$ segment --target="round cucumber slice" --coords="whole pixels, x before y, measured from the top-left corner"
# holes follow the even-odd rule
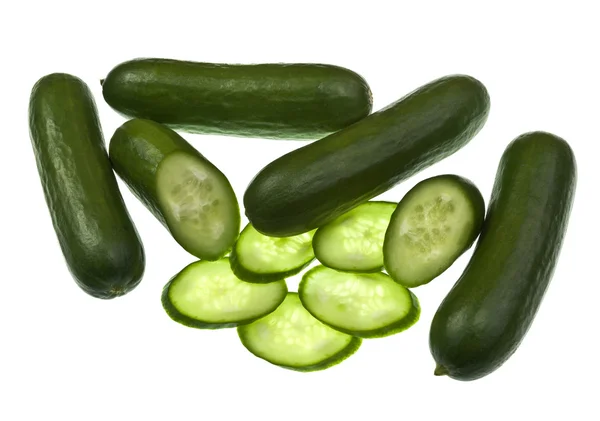
[[[161,163],[157,171],[156,182],[157,196],[168,227],[175,237],[193,254],[206,260],[215,260],[221,258],[231,247],[239,233],[240,218],[237,200],[229,183],[214,167],[193,155],[182,152],[176,152],[167,156]]]
[[[290,237],[272,237],[261,234],[249,223],[241,233],[234,247],[230,258],[233,271],[239,278],[249,282],[270,282],[282,279],[297,274],[314,260],[314,254],[312,246],[313,231]]]
[[[287,291],[287,287],[284,281],[274,282],[267,284],[254,284],[245,282],[237,278],[231,270],[229,258],[223,258],[217,261],[198,261],[189,265],[171,279],[164,287],[162,297],[162,303],[166,312],[173,320],[186,326],[205,329],[229,328],[252,322],[274,311],[285,299]]]
[[[313,239],[313,246],[317,260],[326,266],[340,271],[363,272],[377,272],[383,270],[383,254],[382,249],[386,230],[397,204],[389,202],[377,201],[372,201],[360,205],[318,229]]]
[[[415,287],[428,283],[449,268],[474,242],[482,228],[485,208],[484,200],[479,190],[471,181],[456,175],[441,175],[424,180],[411,189],[400,202],[392,217],[386,233],[383,250],[386,271],[397,282],[407,287]]]
[[[272,313],[250,324],[238,327],[238,334],[243,345],[256,356],[278,366],[298,371],[312,371],[323,370],[339,363],[356,352],[361,344],[361,339],[335,330],[316,319],[303,307],[297,293],[289,292],[281,305]]]
[[[420,314],[420,306],[417,298],[411,291],[395,282],[387,275],[383,273],[355,273],[341,272],[322,266],[317,266],[309,271],[304,275],[299,288],[299,296],[305,308],[315,317],[324,323],[338,330],[358,337],[367,338],[385,337],[406,330],[418,321]]]

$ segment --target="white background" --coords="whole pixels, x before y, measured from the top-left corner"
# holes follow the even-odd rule
[[[0,311],[0,420],[259,420],[445,419],[449,420],[600,419],[597,401],[599,370],[598,261],[598,167],[600,68],[597,62],[600,33],[594,1],[486,2],[445,1],[377,2],[278,2],[174,1],[68,2],[55,0],[9,2],[3,5],[1,35],[2,207],[2,283]],[[433,313],[464,267],[471,253],[466,254],[448,271],[429,285],[415,289],[423,308],[420,322],[408,331],[389,338],[365,341],[358,353],[340,365],[322,372],[303,374],[280,369],[252,356],[240,344],[234,330],[200,331],[177,325],[163,313],[159,295],[168,278],[195,259],[177,246],[157,220],[121,184],[123,195],[144,243],[147,256],[146,276],[138,288],[126,296],[109,302],[91,298],[78,289],[65,267],[42,194],[28,133],[27,106],[31,87],[41,76],[54,72],[72,73],[87,81],[96,97],[106,141],[124,120],[103,102],[99,80],[116,64],[135,57],[159,57],[223,63],[320,62],[346,66],[365,76],[374,92],[374,111],[439,76],[463,72],[479,78],[489,89],[492,104],[489,121],[479,135],[461,151],[384,194],[383,199],[398,201],[416,182],[433,175],[451,172],[473,179],[488,200],[500,155],[509,141],[525,131],[546,129],[570,141],[580,165],[577,194],[567,236],[555,275],[533,326],[516,354],[500,369],[484,379],[466,383],[433,376],[434,363],[428,350],[428,332]],[[302,142],[183,135],[228,175],[240,199],[250,179],[261,167]],[[290,289],[295,289],[298,279],[290,279]]]

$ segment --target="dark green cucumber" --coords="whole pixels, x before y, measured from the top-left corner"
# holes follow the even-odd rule
[[[396,282],[409,288],[427,284],[447,270],[458,258],[472,246],[481,230],[485,215],[485,203],[480,191],[469,179],[453,174],[445,174],[428,178],[416,184],[400,201],[388,225],[383,246],[384,265],[387,272]]]
[[[500,161],[484,227],[469,264],[435,314],[430,331],[430,350],[437,364],[435,375],[447,375],[458,380],[474,380],[485,376],[496,370],[516,351],[531,325],[553,275],[561,249],[575,193],[577,176],[576,159],[566,140],[545,132],[531,132],[518,137],[508,145]]]
[[[161,59],[137,59],[122,63],[112,69],[103,82],[103,95],[108,104],[123,115],[153,120],[177,129],[192,132],[268,138],[316,139],[343,128],[367,116],[372,110],[371,91],[366,81],[356,73],[342,67],[319,64],[272,64],[238,65],[217,64]]]
[[[125,123],[117,129],[110,142],[109,151],[111,161],[116,172],[126,183],[132,191],[170,232],[175,240],[186,250],[197,257],[207,260],[217,260],[230,251],[239,234],[240,224],[240,213],[237,198],[228,180],[224,174],[177,133],[165,126],[149,120],[134,119]]]
[[[31,139],[46,201],[57,237],[68,267],[77,284],[88,294],[98,298],[109,299],[126,294],[137,286],[143,277],[145,265],[145,253],[138,234],[126,208],[107,154],[95,103],[88,86],[80,79],[72,75],[55,73],[43,77],[33,87],[29,104],[29,126]]]
[[[395,103],[346,128],[276,159],[260,171],[247,188],[244,198],[246,214],[257,231],[270,236],[290,236],[306,232],[324,225],[357,206],[382,193],[421,170],[452,154],[467,144],[476,134],[486,121],[490,105],[487,90],[480,82],[470,76],[457,75],[441,78],[422,87]]]

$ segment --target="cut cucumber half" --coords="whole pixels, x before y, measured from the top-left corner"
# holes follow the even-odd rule
[[[287,292],[287,287],[284,280],[267,284],[254,284],[245,282],[237,278],[231,270],[229,258],[223,258],[217,261],[198,261],[189,265],[171,279],[164,287],[162,297],[162,304],[168,315],[175,321],[186,326],[204,329],[230,328],[254,321],[274,311],[285,299]]]
[[[297,293],[289,292],[281,305],[272,313],[250,324],[238,327],[238,334],[243,345],[256,356],[278,366],[298,371],[312,371],[323,370],[339,363],[350,356],[358,350],[361,344],[361,339],[338,331],[324,324],[312,316],[303,306]]]
[[[386,230],[397,204],[389,202],[377,201],[371,201],[358,206],[318,229],[313,239],[313,246],[316,258],[325,266],[341,271],[362,272],[377,272],[383,270],[383,253],[382,248]]]
[[[395,281],[407,287],[416,287],[428,283],[448,269],[464,252],[470,248],[479,234],[483,225],[485,208],[484,200],[479,190],[471,181],[456,175],[440,175],[422,181],[412,188],[400,202],[392,217],[386,233],[383,250],[385,269]]]
[[[262,283],[276,281],[297,274],[314,260],[315,255],[312,247],[313,231],[290,237],[272,237],[261,234],[249,223],[241,233],[233,249],[230,259],[233,271],[239,278],[249,282],[257,282]]]
[[[203,260],[215,261],[229,254],[239,234],[241,217],[238,202],[234,191],[226,175],[176,132],[154,121],[139,119],[132,119],[120,126],[111,139],[109,150],[110,160],[115,171],[137,197],[169,231],[178,244],[191,254]]]
[[[372,338],[389,336],[407,329],[418,321],[420,314],[420,306],[417,298],[411,291],[395,282],[387,275],[381,272],[377,273],[355,273],[341,272],[322,266],[317,266],[309,271],[304,275],[299,288],[299,296],[304,306],[311,314],[322,322],[342,332],[362,338]]]
[[[231,248],[232,239],[239,235],[239,208],[230,188],[230,184],[221,179],[220,173],[214,173],[212,166],[208,166],[201,160],[192,155],[181,153],[173,153],[163,160],[157,171],[157,196],[167,224],[174,236],[181,242],[194,251],[196,255],[202,256],[206,259],[213,259],[221,257],[225,251]]]

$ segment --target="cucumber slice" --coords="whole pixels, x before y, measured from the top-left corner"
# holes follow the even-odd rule
[[[250,324],[238,327],[238,334],[243,345],[256,356],[278,366],[297,371],[312,371],[323,370],[339,363],[356,352],[362,343],[361,339],[335,330],[315,319],[303,306],[296,292],[289,292],[284,301],[274,312]]]
[[[217,261],[198,261],[189,265],[176,275],[165,285],[162,295],[162,304],[168,315],[175,321],[186,326],[204,329],[213,329],[235,327],[258,319],[274,311],[285,299],[287,291],[287,286],[283,280],[267,284],[253,284],[242,281],[235,276],[231,270],[229,258],[223,258]]]
[[[223,255],[224,251],[231,249],[231,239],[236,237],[239,231],[239,209],[236,201],[232,196],[230,184],[221,178],[220,173],[215,173],[214,169],[193,155],[177,152],[166,157],[161,163],[157,171],[157,196],[167,224],[175,237],[198,255],[212,260]]]
[[[361,205],[342,215],[330,223],[318,229],[313,239],[313,246],[316,257],[323,265],[340,271],[363,272],[377,272],[383,270],[383,253],[382,248],[386,230],[397,204],[389,202],[377,201],[372,201]]]
[[[290,237],[272,237],[261,234],[249,223],[241,233],[233,249],[230,259],[233,271],[240,279],[250,282],[257,282],[262,283],[276,281],[297,274],[314,260],[315,255],[312,247],[313,231]]]
[[[416,287],[428,283],[449,268],[464,252],[470,248],[480,232],[483,224],[485,208],[484,200],[479,190],[471,181],[456,175],[440,175],[422,181],[412,188],[400,202],[393,215],[386,233],[383,250],[385,269],[395,281],[407,287]]]
[[[322,266],[317,266],[309,271],[304,275],[299,288],[299,296],[304,306],[311,314],[322,322],[340,331],[362,338],[373,338],[389,336],[407,329],[418,321],[420,314],[420,306],[417,298],[411,291],[395,282],[387,275],[381,272],[377,273],[355,273],[341,272]]]

